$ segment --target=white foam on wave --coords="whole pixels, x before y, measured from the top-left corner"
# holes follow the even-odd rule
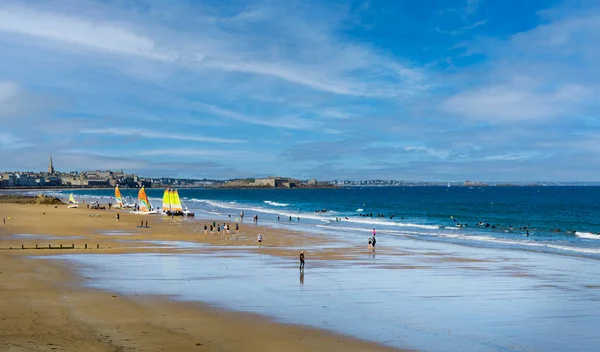
[[[433,237],[453,239],[461,241],[474,241],[491,243],[505,245],[510,245],[534,248],[548,248],[568,252],[592,254],[600,254],[600,249],[593,248],[577,247],[566,245],[554,244],[535,242],[531,240],[525,241],[514,240],[498,238],[490,236],[478,235],[472,235],[457,233],[456,234],[443,232],[433,233],[409,231],[404,230],[400,231],[390,230],[378,230],[378,233],[399,236],[405,236],[412,237],[413,235],[422,236],[429,236]],[[316,226],[330,230],[361,232],[370,232],[370,229],[366,228],[319,225]],[[596,239],[600,239],[600,236],[594,235]]]
[[[418,235],[430,235],[438,237],[465,240],[470,240],[484,242],[507,245],[513,245],[527,247],[548,248],[571,252],[595,254],[600,254],[600,249],[593,248],[577,247],[572,246],[535,242],[532,240],[526,241],[522,241],[498,238],[490,236],[484,236],[460,234],[448,234],[444,233],[434,234],[421,233]]]
[[[417,228],[428,229],[439,229],[439,225],[430,225],[410,223],[396,222],[389,221],[385,220],[375,219],[367,218],[369,219],[359,218],[350,218],[348,219],[343,219],[343,221],[354,223],[383,226],[411,227]]]
[[[336,217],[330,216],[336,213],[330,210],[327,214],[320,213],[292,212],[285,210],[278,210],[252,206],[251,205],[245,206],[237,203],[235,207],[228,203],[205,199],[199,199],[193,198],[191,201],[203,203],[219,208],[258,212],[277,215],[281,215],[287,217],[292,216],[294,219],[298,217],[321,221],[327,220],[332,222],[336,221]],[[346,222],[369,225],[369,226],[384,227],[390,226],[399,227],[407,227],[427,229],[439,229],[438,225],[415,224],[413,223],[395,222],[381,219],[363,218],[348,218],[342,217],[340,222]]]
[[[289,206],[289,204],[283,203],[274,202],[274,201],[265,200],[264,203],[274,206],[280,207],[284,207]]]
[[[360,209],[356,209],[356,212],[361,212],[365,210],[362,208],[358,208]]]
[[[596,234],[588,232],[581,232],[577,231],[576,230],[575,235],[581,238],[591,239],[600,240],[600,234]]]
[[[212,200],[202,199],[197,199],[193,198],[192,201],[200,203],[204,203],[212,206],[218,208],[229,209],[233,209],[252,212],[257,212],[276,215],[280,215],[286,217],[291,216],[294,220],[298,217],[305,219],[320,220],[318,221],[326,220],[335,221],[335,218],[317,215],[310,213],[296,212],[292,212],[282,209],[280,212],[279,210],[253,206],[249,205],[248,206],[244,206],[240,204],[236,204],[236,206],[232,206],[231,204]]]

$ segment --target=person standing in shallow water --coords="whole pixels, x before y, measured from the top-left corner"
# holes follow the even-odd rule
[[[299,258],[300,260],[300,270],[304,271],[305,262],[305,258],[304,251],[301,251]]]

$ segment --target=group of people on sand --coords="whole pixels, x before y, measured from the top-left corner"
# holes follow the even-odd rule
[[[210,233],[210,235],[214,235],[213,234],[216,229],[216,233],[220,235],[222,233],[227,235],[231,235],[230,224],[228,223],[223,223],[223,225],[218,224],[214,220],[213,223],[209,225],[204,224],[204,234],[207,235]],[[235,233],[238,233],[239,229],[239,223],[236,222],[235,227]]]

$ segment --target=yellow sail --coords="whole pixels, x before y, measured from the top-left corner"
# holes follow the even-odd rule
[[[69,197],[69,203],[72,204],[77,204],[77,202],[74,197],[73,193],[71,193]]]
[[[117,207],[123,207],[123,202],[121,194],[118,186],[117,185],[115,189],[115,193],[116,203]]]
[[[170,189],[166,189],[163,195],[163,202],[162,209],[165,211],[170,211],[171,209],[171,193]]]
[[[147,212],[150,211],[150,204],[144,188],[143,186],[138,193],[138,198],[139,210],[143,212]]]
[[[172,196],[171,197],[171,210],[176,212],[180,212],[183,211],[182,205],[178,194],[178,192],[176,189],[171,192]]]

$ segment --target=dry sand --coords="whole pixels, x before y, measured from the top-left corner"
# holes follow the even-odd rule
[[[199,304],[175,302],[160,297],[118,296],[104,291],[82,288],[82,281],[87,280],[75,274],[70,268],[51,260],[33,259],[27,257],[64,253],[89,253],[174,252],[179,250],[139,243],[146,240],[203,242],[212,245],[227,246],[229,250],[249,250],[247,246],[256,246],[256,233],[264,233],[264,248],[249,249],[296,260],[299,250],[303,248],[317,248],[307,253],[307,258],[341,260],[364,254],[364,248],[318,248],[329,243],[327,238],[319,235],[264,228],[247,221],[241,225],[239,234],[223,235],[204,235],[203,222],[187,219],[136,215],[121,211],[99,211],[84,209],[68,209],[64,206],[0,204],[0,217],[6,218],[6,224],[0,224],[0,350],[5,351],[271,351],[390,351],[394,349],[316,329],[277,323],[256,315],[218,310]],[[38,234],[52,238],[26,237],[15,237],[14,234]],[[55,247],[73,245],[75,249],[47,249],[48,245]],[[149,228],[138,228],[141,220],[148,221]],[[116,221],[116,213],[120,212],[120,221]],[[36,245],[46,249],[34,249]],[[28,249],[20,249],[23,244]]]

